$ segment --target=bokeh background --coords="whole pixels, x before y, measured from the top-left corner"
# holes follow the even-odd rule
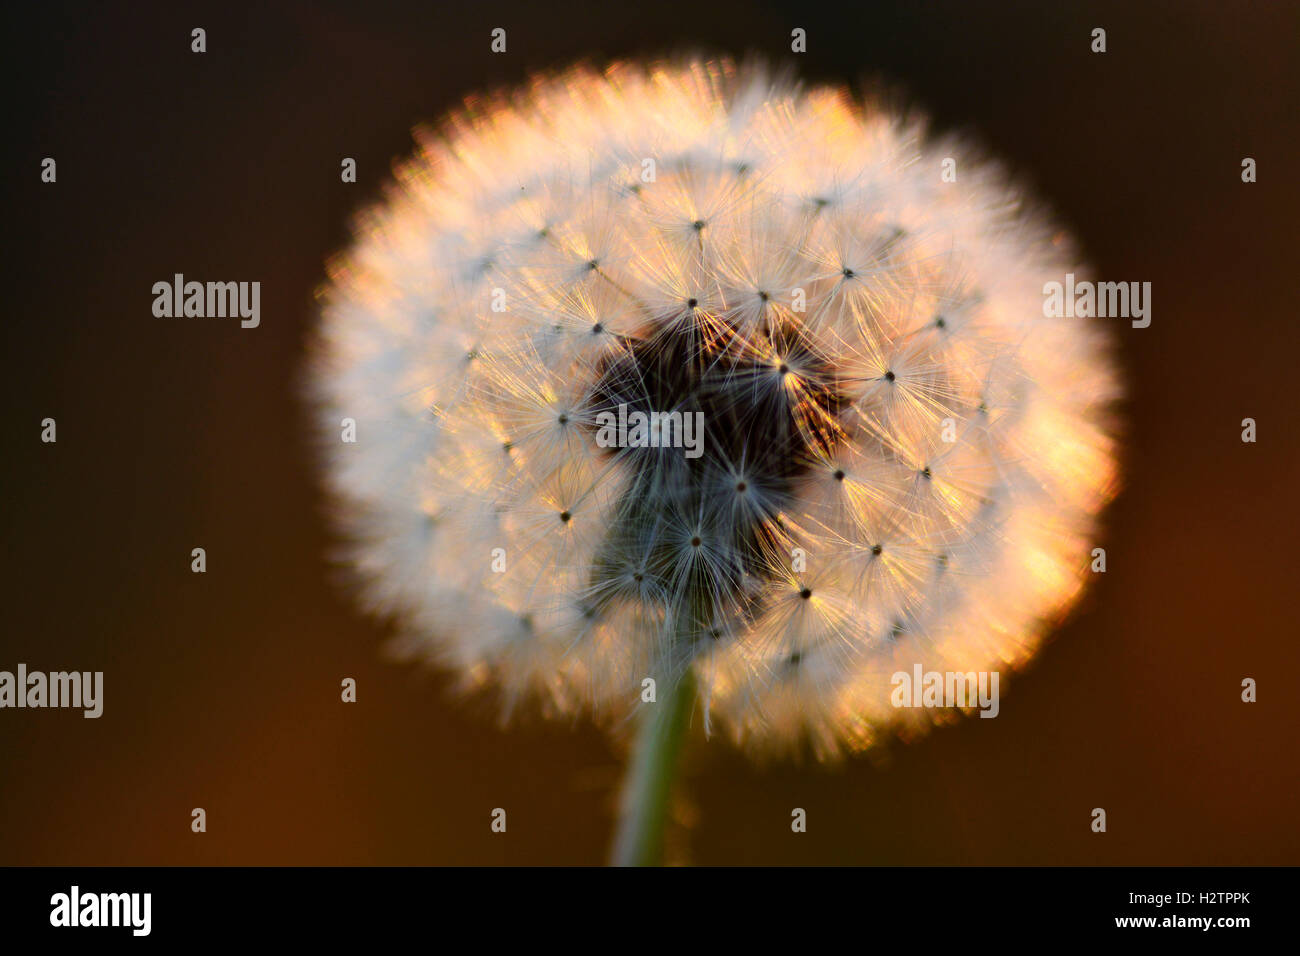
[[[457,701],[445,676],[381,657],[387,626],[359,616],[327,565],[329,539],[295,382],[325,257],[347,243],[349,222],[411,146],[410,130],[471,94],[572,60],[702,50],[791,62],[806,80],[861,84],[879,76],[906,89],[943,130],[969,130],[1033,182],[1082,241],[1101,278],[1153,282],[1153,325],[1144,331],[1115,322],[1129,394],[1124,491],[1106,517],[1109,569],[1023,677],[1009,681],[997,721],[970,720],[835,768],[782,763],[754,767],[722,740],[692,739],[682,788],[692,829],[679,857],[697,863],[1271,864],[1300,862],[1294,681],[1300,670],[1295,577],[1300,475],[1297,290],[1300,10],[1296,3],[782,3],[688,2],[364,3],[147,3],[25,6],[9,13],[3,398],[3,591],[0,668],[104,670],[105,716],[90,721],[71,711],[0,710],[0,864],[584,864],[604,861],[622,755],[618,745],[589,723],[497,725],[492,700]],[[262,281],[262,327],[241,331],[236,320],[154,319],[151,285],[172,275]],[[788,55],[791,28],[808,30],[808,54]],[[341,157],[358,159],[359,183],[339,183]],[[509,53],[489,54],[489,31],[508,29]],[[44,156],[58,159],[57,186],[38,181]],[[508,834],[489,832],[491,808],[508,809]],[[808,833],[790,833],[790,808],[808,809]],[[340,680],[357,678],[359,703],[340,703]],[[1242,157],[1258,159],[1259,183],[1240,182]],[[58,444],[41,444],[39,422],[57,418]],[[1089,831],[1091,808],[1107,808],[1109,832]],[[190,832],[190,808],[207,809],[208,833]],[[1094,26],[1108,30],[1108,53],[1089,53]],[[207,548],[208,573],[189,572],[194,546]],[[1259,681],[1258,704],[1239,701],[1245,676]],[[1258,444],[1239,441],[1245,416],[1258,419]],[[207,29],[208,53],[189,52],[194,26]]]

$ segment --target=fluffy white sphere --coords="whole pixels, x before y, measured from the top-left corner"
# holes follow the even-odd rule
[[[1087,570],[1094,516],[1113,491],[1115,471],[1107,411],[1119,391],[1099,320],[1043,317],[1043,284],[1082,271],[1066,244],[999,174],[957,142],[925,143],[921,129],[827,88],[806,92],[759,71],[697,61],[681,66],[623,66],[538,79],[512,96],[477,100],[420,139],[385,203],[362,215],[354,247],[333,264],[311,373],[339,520],[372,607],[403,622],[403,646],[514,697],[529,689],[555,708],[624,714],[639,702],[643,677],[669,682],[693,668],[705,713],[756,747],[808,741],[824,755],[868,745],[882,726],[921,727],[936,714],[891,706],[894,672],[999,670],[1026,661],[1045,626],[1075,600]],[[627,410],[702,416],[698,457],[687,447],[646,447],[621,430],[614,448],[601,431],[622,405]],[[356,442],[339,441],[342,419],[356,421]],[[941,176],[946,157],[956,159],[956,182]]]

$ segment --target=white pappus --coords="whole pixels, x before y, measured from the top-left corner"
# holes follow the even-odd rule
[[[360,216],[355,245],[332,263],[309,375],[338,523],[371,607],[402,622],[402,648],[515,697],[529,691],[555,710],[624,715],[637,704],[645,676],[668,682],[692,668],[704,717],[755,750],[787,749],[805,740],[825,756],[868,746],[885,727],[917,731],[945,713],[892,707],[890,676],[899,671],[977,671],[1018,666],[1083,587],[1095,518],[1117,484],[1111,408],[1119,393],[1103,322],[1043,315],[1041,288],[1054,277],[1086,272],[1062,237],[994,167],[954,140],[928,142],[921,127],[831,89],[806,90],[757,68],[695,61],[565,71],[506,95],[474,99],[435,129],[423,131],[384,202]],[[597,422],[617,409],[700,415],[704,433],[697,457],[670,443],[597,442]],[[339,442],[341,419],[356,421],[356,442]],[[956,182],[941,176],[944,158],[958,157]]]

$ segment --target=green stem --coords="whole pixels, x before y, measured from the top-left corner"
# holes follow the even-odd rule
[[[618,828],[612,855],[612,864],[620,866],[653,866],[662,864],[664,834],[673,780],[692,714],[696,691],[693,672],[689,669],[667,692],[667,697],[641,705],[650,711],[643,715],[624,783]]]

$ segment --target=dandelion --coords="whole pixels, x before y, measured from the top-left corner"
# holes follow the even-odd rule
[[[1043,317],[1043,282],[1081,269],[1068,245],[991,163],[963,157],[957,183],[940,176],[944,157],[970,155],[959,141],[927,141],[921,126],[831,89],[805,90],[756,68],[694,63],[570,70],[509,95],[475,99],[419,141],[384,203],[361,216],[355,246],[331,265],[311,377],[346,554],[372,609],[402,622],[401,648],[501,692],[507,704],[531,695],[552,712],[617,717],[648,711],[629,786],[621,859],[652,857],[674,750],[692,719],[759,754],[804,748],[826,759],[868,747],[885,732],[918,733],[945,712],[891,706],[891,673],[1016,668],[1081,590],[1096,513],[1113,493],[1115,474],[1109,410],[1119,391],[1104,332],[1089,320]],[[601,426],[632,412],[661,417],[656,441],[596,441]],[[698,455],[673,443],[674,422],[696,414],[704,427]],[[337,441],[342,418],[357,422],[356,443]]]

